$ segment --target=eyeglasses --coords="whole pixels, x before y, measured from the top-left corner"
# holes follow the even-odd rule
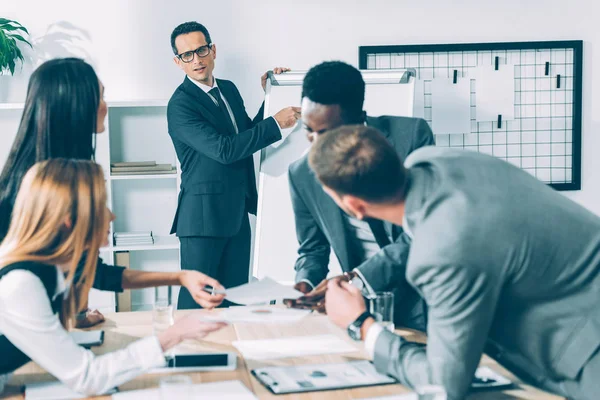
[[[212,49],[212,43],[209,44],[205,45],[204,45],[194,50],[185,52],[177,55],[177,59],[178,58],[185,63],[187,63],[191,62],[194,58],[194,54],[201,58],[205,57],[209,54]]]

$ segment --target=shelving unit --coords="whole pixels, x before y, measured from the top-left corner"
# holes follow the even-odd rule
[[[179,252],[179,242],[176,236],[169,234],[173,217],[175,214],[180,183],[180,169],[173,146],[167,131],[166,100],[150,100],[146,101],[109,101],[105,132],[96,136],[96,161],[103,167],[106,179],[108,205],[118,217],[111,225],[109,246],[101,249],[100,256],[107,264],[115,264],[115,253],[125,251],[130,253],[130,268],[147,271],[176,271],[180,269]],[[175,165],[177,170],[176,174],[119,175],[111,176],[110,171],[110,162],[153,161]],[[123,231],[152,231],[155,241],[153,245],[115,246],[112,241],[113,233]],[[23,103],[0,103],[0,129],[4,132],[16,132],[24,105]],[[92,290],[90,294],[89,307],[98,309],[102,312],[116,311],[116,296],[112,293]],[[133,290],[131,297],[132,311],[147,309],[151,307],[154,295],[154,289]],[[10,145],[0,149],[0,166],[6,161]],[[178,288],[172,291],[174,302],[178,295]],[[10,136],[4,143],[12,143],[14,136]]]

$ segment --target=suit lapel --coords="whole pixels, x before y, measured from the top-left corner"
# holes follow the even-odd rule
[[[244,121],[245,111],[240,100],[237,92],[233,90],[232,85],[225,83],[221,80],[217,79],[218,86],[223,96],[229,105],[233,114],[237,126],[239,131],[243,131],[241,123]]]
[[[314,199],[315,206],[319,209],[321,218],[327,221],[323,225],[328,231],[329,239],[343,270],[347,271],[351,269],[353,265],[349,257],[347,238],[343,212],[335,203],[324,191],[316,178],[310,169],[310,184],[313,194],[309,198]]]
[[[230,129],[226,129],[230,125],[224,120],[225,116],[206,93],[186,77],[184,79],[183,86],[185,90],[193,99],[197,101],[198,108],[203,117],[207,120],[220,132],[230,133]]]

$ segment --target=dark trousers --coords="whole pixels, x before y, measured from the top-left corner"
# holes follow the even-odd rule
[[[249,221],[247,213],[243,218],[240,229],[236,235],[227,238],[215,237],[179,237],[180,243],[181,266],[182,270],[196,270],[216,279],[227,289],[249,282],[249,268],[251,235]],[[201,308],[192,297],[187,289],[182,287],[179,293],[177,309],[194,309]],[[229,302],[224,302],[223,306],[227,306]]]

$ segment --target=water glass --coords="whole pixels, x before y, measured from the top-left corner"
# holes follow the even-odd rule
[[[174,309],[171,300],[171,292],[170,287],[155,287],[155,298],[153,308],[153,329],[155,336],[165,331],[174,324]]]
[[[425,386],[416,387],[415,391],[417,394],[417,400],[447,400],[447,394],[445,390],[442,386],[434,385],[423,385]]]
[[[395,328],[394,321],[394,294],[391,292],[378,292],[369,298],[370,312],[378,323],[387,329],[393,332]]]
[[[192,381],[190,377],[185,375],[169,375],[160,379],[159,388],[161,400],[169,400],[173,399],[182,400],[192,400]]]

